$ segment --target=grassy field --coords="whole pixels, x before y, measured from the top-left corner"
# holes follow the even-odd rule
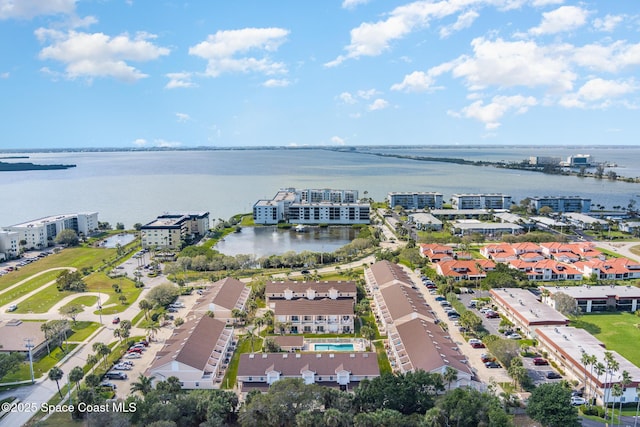
[[[35,277],[32,279],[25,282],[21,285],[9,291],[7,291],[0,295],[0,305],[3,305],[15,300],[20,297],[41,287],[50,282],[55,281],[63,270],[56,270],[47,272]],[[6,286],[14,285],[13,284],[8,285]]]
[[[69,341],[81,342],[88,338],[92,333],[98,329],[101,325],[97,322],[78,321],[72,324],[72,328],[73,332],[71,336],[69,336]]]
[[[98,300],[98,296],[88,295],[86,296],[80,296],[74,299],[64,306],[63,307],[67,307],[75,304],[77,305],[81,305],[85,307],[90,307],[96,304]]]
[[[52,350],[50,355],[46,355],[39,360],[34,362],[34,377],[37,378],[47,374],[49,370],[77,346],[77,344],[69,344],[68,347],[64,345],[65,349],[68,349],[67,353],[64,352],[58,347]],[[3,382],[24,381],[30,379],[30,367],[28,362],[24,362],[16,372],[10,373],[3,377]]]
[[[247,336],[244,336],[239,339],[237,348],[232,357],[229,364],[222,382],[221,388],[226,389],[232,389],[235,385],[237,375],[240,356],[242,354],[251,352],[251,343]],[[262,344],[262,338],[256,337],[253,344],[254,351],[260,351]]]
[[[637,351],[637,343],[640,342],[640,330],[637,325],[640,324],[640,318],[632,313],[624,312],[616,313],[588,314],[583,315],[576,321],[571,322],[572,326],[583,328],[592,334],[606,345],[607,349],[614,350],[636,365],[640,367],[640,352]]]

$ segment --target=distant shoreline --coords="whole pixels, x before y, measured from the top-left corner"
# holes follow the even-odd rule
[[[17,163],[0,162],[0,172],[15,172],[20,171],[43,170],[56,170],[67,169],[72,168],[77,166],[75,164],[71,165],[58,164],[40,165],[32,163],[23,162]]]

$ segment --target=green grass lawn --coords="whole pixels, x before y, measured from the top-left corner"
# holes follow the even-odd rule
[[[101,326],[98,322],[77,321],[75,324],[72,324],[72,329],[73,333],[68,339],[70,341],[81,342],[85,340],[95,331]]]
[[[39,360],[34,361],[34,377],[37,378],[47,374],[49,370],[77,346],[77,344],[69,344],[67,349],[67,346],[63,344],[63,347],[68,350],[66,354],[58,347],[52,350],[50,355],[46,355]],[[25,381],[30,379],[30,367],[28,362],[24,362],[16,372],[9,373],[2,378],[3,382]]]
[[[384,345],[382,341],[375,341],[374,344],[377,355],[378,363],[381,374],[388,373],[392,373],[392,369],[385,350]]]
[[[81,305],[85,307],[90,307],[96,304],[98,300],[98,296],[88,295],[86,296],[82,296],[75,298],[63,307],[67,307],[75,304],[77,305]]]
[[[39,288],[52,281],[55,281],[62,271],[63,270],[55,270],[43,274],[36,277],[9,291],[4,292],[0,296],[0,306],[11,302],[22,296]],[[17,312],[23,312],[22,310]]]
[[[19,304],[16,313],[46,313],[54,305],[63,298],[74,293],[70,291],[58,291],[56,283],[53,284],[41,289],[38,293],[30,297]]]
[[[640,317],[636,316],[632,313],[624,312],[618,312],[616,313],[588,314],[581,315],[577,320],[571,320],[571,325],[585,329],[604,343],[609,350],[614,350],[637,366],[640,366],[640,352],[637,351],[637,343],[640,342],[640,330],[636,325],[640,324]]]
[[[250,353],[251,349],[251,343],[247,336],[244,336],[239,339],[237,348],[233,355],[229,364],[222,382],[221,388],[226,389],[232,389],[235,385],[238,369],[240,355],[246,353]],[[255,337],[253,346],[255,351],[260,351],[262,344],[263,338]]]

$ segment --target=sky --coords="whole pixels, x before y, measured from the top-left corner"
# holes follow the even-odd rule
[[[640,11],[637,0],[438,0],[416,1],[376,0],[189,0],[0,0],[0,149],[110,147],[193,147],[403,145],[635,145],[640,131],[638,116],[640,78]]]

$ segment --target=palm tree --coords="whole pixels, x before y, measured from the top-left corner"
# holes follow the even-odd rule
[[[590,393],[585,389],[585,390],[590,399],[590,401],[589,405],[591,406],[593,401],[593,396],[595,393],[595,382],[593,378],[593,374],[594,368],[597,362],[597,358],[594,354],[589,356],[589,360],[591,383],[591,393]],[[585,386],[586,388],[586,383]]]
[[[613,377],[614,373],[619,369],[619,363],[614,357],[612,352],[604,351],[604,360],[606,368],[605,379],[605,420],[607,415],[608,401],[612,390],[611,384]]]
[[[150,342],[155,335],[155,334],[159,329],[158,324],[154,322],[151,322],[150,324],[149,322],[145,328],[146,329]]]
[[[360,330],[361,335],[366,339],[369,341],[369,346],[371,350],[372,348],[372,341],[375,337],[376,334],[374,329],[368,325],[364,325]]]
[[[614,398],[614,402],[612,403],[611,416],[611,424],[612,426],[614,422],[615,410],[615,399],[621,397],[623,394],[623,390],[620,384],[619,383],[615,383],[611,388],[611,394]],[[622,401],[621,404],[622,406]],[[619,416],[621,415],[620,413]],[[606,416],[605,419],[606,421]]]
[[[153,306],[148,300],[144,299],[138,303],[140,309],[144,311],[145,318],[148,322],[148,313],[153,307]]]
[[[603,363],[598,361],[594,366],[594,371],[595,369],[596,376],[598,379],[606,372],[606,368],[604,364]],[[595,397],[596,387],[595,381],[593,387],[593,393]],[[606,384],[602,386],[605,388]],[[604,400],[604,394],[603,396],[603,402]]]
[[[77,388],[81,387],[80,386],[80,382],[83,378],[84,376],[84,372],[82,368],[83,367],[77,366],[73,368],[72,369],[69,374],[69,381],[73,382],[75,383]]]
[[[55,366],[49,371],[48,376],[48,378],[51,380],[56,382],[57,387],[60,397],[63,398],[59,385],[59,380],[63,378],[64,374],[64,373],[59,367]]]
[[[455,369],[449,366],[447,366],[443,375],[443,380],[447,383],[449,391],[451,388],[451,383],[458,380],[458,371]]]
[[[587,368],[591,363],[591,357],[588,353],[584,352],[581,357],[581,362],[585,368],[584,379],[585,394],[587,394],[588,396],[587,383],[588,379],[587,374]]]
[[[630,384],[632,383],[632,378],[629,372],[625,370],[623,370],[621,376],[620,384],[622,389],[622,393],[626,392],[626,387]],[[622,409],[623,399],[620,399],[620,407],[619,414],[621,415],[622,413]]]
[[[135,392],[139,391],[145,397],[153,388],[153,382],[154,376],[148,377],[141,373],[140,373],[138,377],[137,382],[131,383],[131,392]]]

